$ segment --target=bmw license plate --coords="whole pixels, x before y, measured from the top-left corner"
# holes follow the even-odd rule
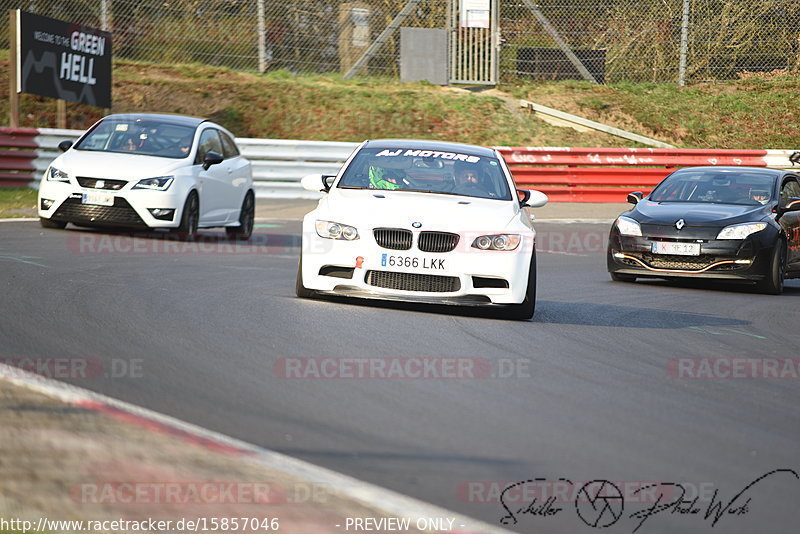
[[[114,206],[114,195],[108,193],[100,192],[88,192],[82,194],[82,203],[86,204],[108,206]]]
[[[667,242],[652,242],[651,249],[652,253],[657,254],[681,255],[688,256],[696,256],[700,255],[700,243]]]
[[[399,255],[381,254],[381,267],[390,267],[416,269],[437,270],[445,270],[445,258],[440,258],[436,259],[430,258],[411,256]]]

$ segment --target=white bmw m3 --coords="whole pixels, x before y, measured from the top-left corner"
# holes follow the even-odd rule
[[[494,306],[500,316],[527,320],[534,315],[536,286],[535,231],[525,207],[541,207],[548,201],[543,192],[518,190],[500,153],[493,149],[460,144],[427,141],[381,140],[365,142],[353,153],[336,176],[310,175],[303,178],[304,189],[326,193],[315,210],[304,216],[302,242],[296,285],[297,296],[307,298],[326,294],[427,303]]]
[[[68,222],[81,226],[100,226],[137,229],[173,229],[189,240],[194,237],[198,228],[225,227],[228,234],[239,239],[248,239],[252,233],[255,206],[250,163],[240,153],[230,132],[215,123],[191,117],[150,114],[108,115],[89,129],[74,145],[68,140],[58,145],[64,152],[51,163],[40,183],[38,212],[42,226],[48,228],[64,228]]]

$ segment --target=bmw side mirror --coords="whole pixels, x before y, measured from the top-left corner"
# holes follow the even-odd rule
[[[301,185],[305,190],[313,192],[327,192],[330,187],[325,179],[329,177],[319,174],[312,174],[304,176],[301,180]]]
[[[63,140],[65,141],[61,141],[58,145],[58,148],[63,152],[65,152],[70,149],[73,145],[73,142],[70,140]]]
[[[518,194],[521,196],[520,201],[520,206],[523,207],[537,208],[546,205],[549,199],[548,199],[547,195],[539,191],[533,190],[527,190],[517,189]]]
[[[627,196],[627,202],[634,205],[638,204],[643,198],[643,193],[639,191],[634,192],[630,193]]]
[[[224,159],[222,155],[212,151],[208,151],[203,158],[203,169],[207,170],[213,165],[221,163]]]
[[[326,192],[328,192],[330,189],[336,177],[336,175],[322,175],[322,181]]]

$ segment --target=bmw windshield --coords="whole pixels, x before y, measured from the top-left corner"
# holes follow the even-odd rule
[[[113,119],[102,121],[73,147],[78,150],[120,153],[163,157],[178,159],[187,157],[190,152],[195,131],[195,127],[148,119]]]
[[[508,183],[497,158],[450,152],[401,148],[364,148],[356,156],[348,167],[338,185],[339,188],[360,189],[374,189],[448,194],[491,199],[508,200],[512,198]]]
[[[773,200],[775,185],[775,178],[772,174],[749,171],[698,171],[687,170],[674,173],[665,179],[649,196],[648,200],[655,202],[683,202],[751,205],[763,205]]]

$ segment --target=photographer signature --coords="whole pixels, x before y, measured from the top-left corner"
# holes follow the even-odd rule
[[[756,478],[727,501],[722,498],[716,488],[707,505],[698,505],[699,495],[691,499],[686,499],[687,489],[682,484],[673,482],[656,482],[644,485],[632,492],[633,496],[646,493],[654,497],[654,502],[646,508],[630,513],[627,518],[637,521],[631,533],[636,533],[649,519],[665,512],[684,515],[695,515],[715,526],[725,517],[743,516],[750,512],[753,499],[751,495],[754,488],[769,477],[790,475],[800,482],[800,474],[792,469],[775,469]],[[587,525],[594,528],[605,528],[617,523],[623,516],[625,505],[625,499],[621,490],[612,482],[605,480],[595,480],[582,485],[575,496],[574,505],[577,516]],[[511,510],[508,500],[510,493],[528,484],[534,484],[547,481],[538,477],[537,479],[519,481],[509,485],[500,493],[500,503],[507,513],[500,519],[501,524],[510,525],[517,524],[521,515],[549,517],[559,514],[565,509],[556,504],[556,498],[552,496],[543,501],[537,501],[537,496],[516,510]],[[559,478],[559,482],[574,485],[569,479]]]

